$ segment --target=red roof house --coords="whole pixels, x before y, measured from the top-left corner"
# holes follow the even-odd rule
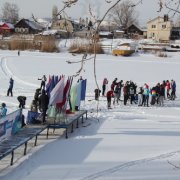
[[[4,22],[0,22],[0,34],[6,35],[11,34],[14,32],[14,25],[13,25],[9,23]]]

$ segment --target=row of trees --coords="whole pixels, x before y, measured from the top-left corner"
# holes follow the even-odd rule
[[[125,28],[132,24],[133,23],[138,24],[138,13],[135,8],[137,8],[135,7],[144,1],[144,0],[125,0],[121,1],[118,1],[121,3],[119,3],[114,7],[112,9],[108,14],[108,17],[115,22],[116,22],[119,27],[123,27]],[[2,19],[11,23],[14,23],[18,21],[19,17],[19,8],[17,5],[17,4],[6,2],[3,6],[1,10],[2,13],[1,16]],[[157,11],[159,11],[159,12],[164,8],[165,8],[174,13],[180,13],[179,10],[180,4],[180,0],[170,0],[172,1],[164,0],[157,0]],[[61,10],[58,13],[58,7],[56,6],[55,5],[52,9],[52,19],[56,20],[58,16],[59,15],[63,12],[64,12],[65,9]],[[67,0],[66,2],[65,0],[65,5],[68,5],[68,2],[73,2],[75,3],[79,1],[77,0],[78,1]],[[105,3],[107,3],[111,4],[113,0],[109,1],[105,0]]]
[[[7,2],[5,3],[4,4],[1,10],[2,14],[1,15],[1,19],[2,19],[8,22],[13,23],[13,24],[17,22],[19,18],[19,8],[16,4]]]

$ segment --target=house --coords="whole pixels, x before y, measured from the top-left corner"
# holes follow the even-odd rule
[[[6,35],[4,36],[12,34],[14,31],[14,25],[10,23],[2,22],[0,24],[0,34],[2,35]]]
[[[147,30],[142,28],[137,25],[133,24],[132,24],[125,29],[125,34],[129,36],[131,38],[138,38],[138,39],[142,37],[145,38],[147,37]]]
[[[63,30],[68,32],[69,33],[75,32],[76,31],[80,29],[81,27],[81,25],[77,22],[74,21],[70,19],[59,19],[53,22],[52,23],[51,29],[61,31]]]
[[[147,38],[151,38],[159,42],[168,42],[170,39],[171,32],[173,25],[172,21],[170,19],[169,21],[168,15],[164,15],[164,17],[156,17],[156,18],[151,20],[147,22]]]
[[[43,31],[43,26],[42,26],[39,24],[33,21],[26,19],[21,19],[20,21],[15,24],[15,33],[24,34],[36,34]]]

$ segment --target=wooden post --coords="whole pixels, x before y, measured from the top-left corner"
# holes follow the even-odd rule
[[[46,138],[48,139],[49,128],[48,126],[47,131]]]
[[[37,136],[39,135],[36,135],[35,140],[34,146],[38,145],[37,144]]]
[[[68,128],[66,128],[66,140],[68,137]]]
[[[10,165],[12,166],[13,165],[14,153],[14,149],[11,153],[11,161]]]
[[[24,155],[26,155],[27,146],[27,142],[25,142]]]
[[[79,123],[77,118],[77,121],[76,128],[79,128]]]
[[[86,121],[87,119],[87,110],[86,112]]]
[[[73,130],[74,126],[72,121],[71,129],[71,133],[73,133]]]
[[[82,125],[84,122],[84,118],[82,114]]]

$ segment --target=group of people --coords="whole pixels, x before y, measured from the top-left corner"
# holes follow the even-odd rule
[[[42,78],[38,78],[38,80],[41,80],[40,88],[36,89],[35,95],[31,105],[31,110],[34,111],[38,112],[38,108],[42,113],[43,122],[45,122],[46,110],[47,112],[49,102],[49,98],[47,94],[46,95],[45,87],[47,79],[45,75],[43,75]],[[7,96],[9,96],[13,97],[13,91],[14,83],[14,79],[11,77],[9,81],[9,86],[7,92]],[[22,95],[21,95],[17,97],[17,99],[19,103],[19,108],[25,108],[26,100],[27,99],[26,96]],[[4,102],[1,104],[0,113],[0,118],[6,116],[7,112],[7,108],[5,103]]]
[[[176,83],[172,78],[171,82],[170,80],[165,80],[161,83],[158,83],[154,86],[152,88],[146,83],[142,86],[138,88],[137,84],[132,81],[127,81],[123,84],[123,80],[118,81],[118,78],[115,78],[112,82],[110,86],[110,90],[107,91],[106,95],[105,94],[107,87],[108,82],[107,78],[104,78],[102,85],[102,96],[106,96],[107,99],[107,107],[111,109],[111,102],[113,97],[113,104],[119,104],[119,100],[123,101],[124,106],[125,104],[126,106],[129,99],[130,104],[136,104],[139,106],[146,106],[158,104],[159,106],[163,106],[164,104],[164,100],[167,99],[171,100],[175,100],[176,96]],[[98,100],[101,92],[101,90],[97,89],[95,89],[95,100]],[[121,96],[123,96],[123,100],[121,100]]]

